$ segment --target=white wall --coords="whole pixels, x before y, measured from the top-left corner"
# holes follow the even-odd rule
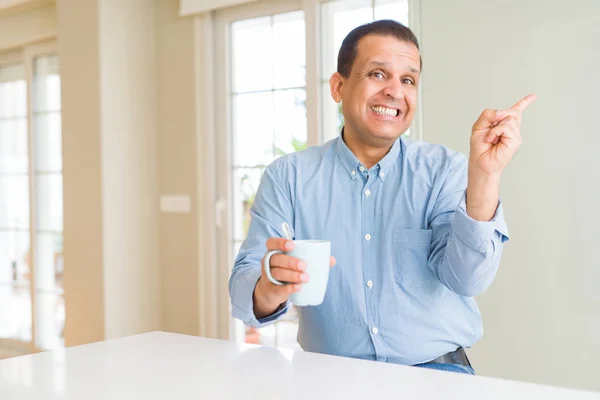
[[[100,145],[101,141],[100,94],[98,7],[76,0],[59,0],[57,4],[58,30],[58,47],[61,77],[62,135],[64,218],[64,251],[65,265],[64,269],[65,309],[65,345],[70,346],[103,340],[105,327],[104,314],[104,295],[102,205],[102,174]]]
[[[161,271],[159,261],[159,245],[157,141],[157,79],[156,34],[153,2],[142,0],[103,0],[99,2],[101,127],[104,265],[105,339],[161,329],[162,309]]]
[[[142,0],[129,1],[107,0],[97,1],[59,0],[57,4],[59,57],[61,65],[62,95],[65,232],[65,283],[66,317],[65,340],[69,346],[161,329],[162,325],[162,307],[161,266],[159,260],[157,84],[156,35],[153,4]]]
[[[470,127],[484,108],[508,107],[528,93],[535,92],[540,99],[525,112],[522,130],[524,144],[503,177],[501,193],[511,238],[506,246],[498,276],[489,291],[478,299],[484,318],[484,338],[470,352],[478,373],[527,381],[600,390],[598,359],[600,355],[600,263],[597,251],[600,234],[600,217],[596,211],[600,192],[600,131],[597,121],[600,87],[600,2],[596,0],[559,1],[555,0],[422,0],[422,25],[424,137],[427,141],[444,144],[468,154]]]
[[[178,0],[154,0],[157,28],[158,107],[159,163],[160,193],[190,195],[192,205],[198,204],[195,195],[198,191],[196,169],[197,162],[195,86],[196,67],[194,61],[194,28],[193,17],[181,18],[178,13]],[[163,330],[186,334],[198,334],[200,329],[199,299],[198,228],[198,209],[194,205],[189,214],[172,214],[164,213],[160,215],[160,258],[163,271],[162,279],[163,295]]]
[[[55,14],[59,20],[45,25],[58,26],[58,41],[62,81],[65,231],[65,251],[66,345],[71,346],[153,329],[190,334],[199,333],[199,298],[197,210],[185,215],[158,214],[158,193],[191,195],[193,205],[197,191],[196,168],[195,64],[193,19],[178,17],[179,0],[159,0],[144,2],[58,0],[56,9],[45,12],[50,21]],[[12,40],[24,36],[39,41],[40,33],[32,27],[36,21],[35,14],[27,18],[15,14],[1,21],[22,28]],[[29,22],[16,25],[15,19]],[[9,25],[0,25],[0,33]],[[11,41],[7,48],[16,46]]]

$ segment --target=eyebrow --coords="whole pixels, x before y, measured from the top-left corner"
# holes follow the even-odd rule
[[[372,65],[373,66],[385,68],[389,68],[390,64],[385,62],[376,61],[372,61],[367,65],[371,66]],[[419,70],[411,66],[410,68],[409,66],[409,71],[413,73],[418,74],[419,72]]]

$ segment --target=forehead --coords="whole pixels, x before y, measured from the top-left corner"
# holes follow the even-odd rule
[[[356,66],[364,67],[373,62],[384,62],[392,65],[396,68],[420,70],[420,55],[416,46],[412,43],[407,41],[403,41],[391,36],[367,35],[360,40],[357,47],[357,56],[355,62]]]

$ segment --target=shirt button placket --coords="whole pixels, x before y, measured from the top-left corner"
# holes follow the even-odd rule
[[[376,342],[378,341],[379,328],[376,325],[379,321],[377,310],[377,295],[376,291],[372,290],[374,285],[371,279],[374,275],[373,256],[374,249],[372,244],[374,239],[372,232],[375,227],[372,220],[373,210],[375,206],[373,199],[371,199],[372,192],[371,187],[377,183],[367,176],[367,182],[363,189],[363,199],[362,206],[363,220],[362,230],[364,242],[363,243],[363,268],[364,280],[366,287],[366,299],[367,319],[368,329],[373,339],[376,354],[381,350]],[[368,173],[366,168],[359,166],[360,173]],[[379,359],[379,354],[376,358]]]

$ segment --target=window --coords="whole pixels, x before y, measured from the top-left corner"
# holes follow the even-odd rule
[[[31,272],[28,254],[30,246],[29,223],[29,180],[26,83],[24,66],[19,64],[0,67],[0,338],[10,338],[30,342],[32,332],[31,325],[32,305],[30,291]]]
[[[0,345],[4,342],[11,344],[26,344],[38,349],[51,349],[63,346],[64,304],[62,285],[63,263],[63,215],[61,113],[60,102],[60,81],[58,60],[50,44],[26,48],[19,52],[12,62],[4,62],[0,54]]]
[[[337,54],[343,38],[358,25],[378,19],[390,18],[408,24],[408,0],[351,0],[313,1],[283,0],[276,2],[260,2],[217,12],[216,22],[216,44],[220,56],[215,65],[219,82],[216,95],[220,97],[217,104],[218,148],[218,171],[225,171],[217,179],[217,193],[219,204],[225,204],[226,218],[217,217],[230,222],[219,233],[219,249],[227,249],[228,256],[220,261],[220,270],[230,272],[233,262],[246,235],[250,221],[250,209],[264,169],[279,156],[320,144],[337,136],[343,123],[340,106],[330,98],[328,79],[337,68]],[[259,330],[244,326],[238,321],[232,320],[232,334],[237,340],[289,348],[299,348],[296,338],[298,326],[297,311],[293,308],[283,319]],[[306,40],[319,31],[320,53]],[[319,19],[316,14],[320,14],[321,26],[317,27],[314,22]]]
[[[32,102],[33,134],[34,157],[33,169],[35,208],[35,224],[33,230],[35,234],[35,283],[34,290],[35,310],[36,344],[43,349],[55,348],[64,345],[63,332],[65,315],[62,280],[63,274],[63,219],[62,152],[60,89],[58,56],[42,56],[34,58]]]

